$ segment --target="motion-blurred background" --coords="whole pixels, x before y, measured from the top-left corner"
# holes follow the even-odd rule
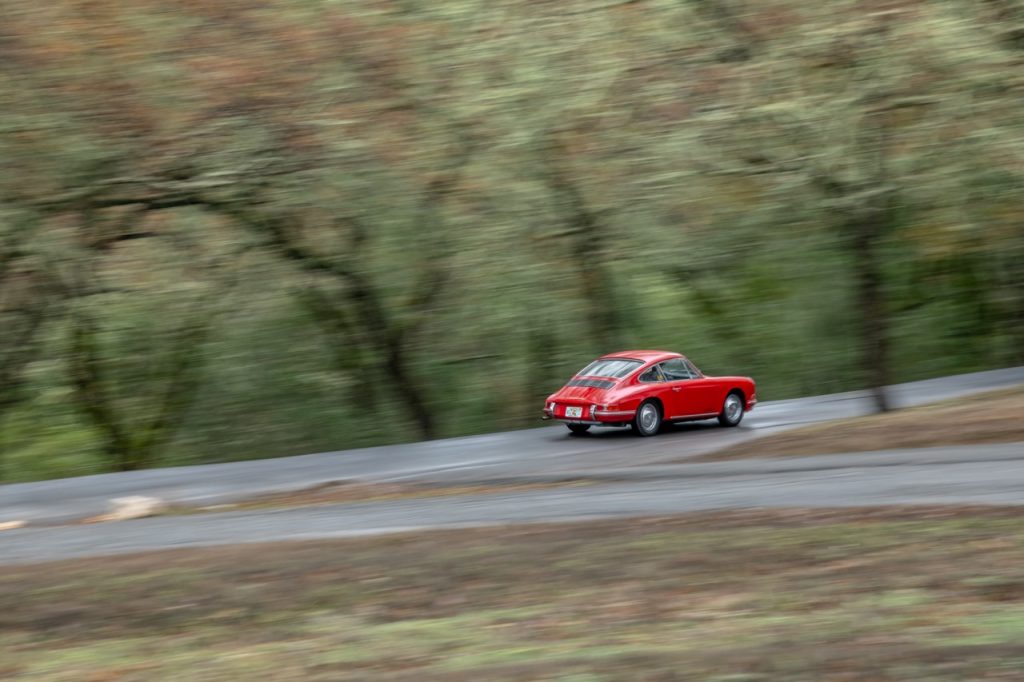
[[[742,0],[262,0],[53,0],[43,3],[1,0],[0,28],[0,480],[17,480],[163,465],[269,457],[535,425],[543,397],[599,353],[629,347],[661,347],[686,353],[704,372],[752,375],[762,400],[816,394],[1022,363],[1024,348],[1024,5],[1018,1]]]

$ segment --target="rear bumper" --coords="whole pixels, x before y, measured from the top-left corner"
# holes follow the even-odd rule
[[[611,410],[607,411],[601,410],[595,411],[595,416],[598,420],[605,421],[612,421],[616,422],[632,420],[635,415],[636,410]]]
[[[553,415],[548,409],[543,409],[542,419],[547,420],[553,420],[570,424],[585,424],[590,425],[613,424],[619,424],[631,421],[635,415],[635,410],[609,410],[611,411],[599,410],[595,411],[592,418],[566,418]]]

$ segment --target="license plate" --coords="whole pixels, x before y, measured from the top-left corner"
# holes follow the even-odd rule
[[[572,407],[570,406],[566,408],[566,418],[581,418],[583,413],[583,407]]]

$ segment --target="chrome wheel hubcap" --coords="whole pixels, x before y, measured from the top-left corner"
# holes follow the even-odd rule
[[[742,413],[742,404],[738,396],[733,394],[726,399],[725,408],[725,417],[731,422],[736,422]]]
[[[640,418],[640,425],[645,432],[650,432],[655,428],[658,418],[657,408],[654,405],[648,404],[641,409]]]

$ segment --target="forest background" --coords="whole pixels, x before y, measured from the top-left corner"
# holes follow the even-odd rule
[[[1014,0],[554,0],[123,0],[57,0],[41,3],[0,0],[0,480],[22,480],[156,466],[278,456],[525,427],[536,424],[543,398],[598,353],[628,347],[679,349],[707,373],[755,376],[761,401],[825,393],[1023,363],[1024,341],[1024,3]]]

